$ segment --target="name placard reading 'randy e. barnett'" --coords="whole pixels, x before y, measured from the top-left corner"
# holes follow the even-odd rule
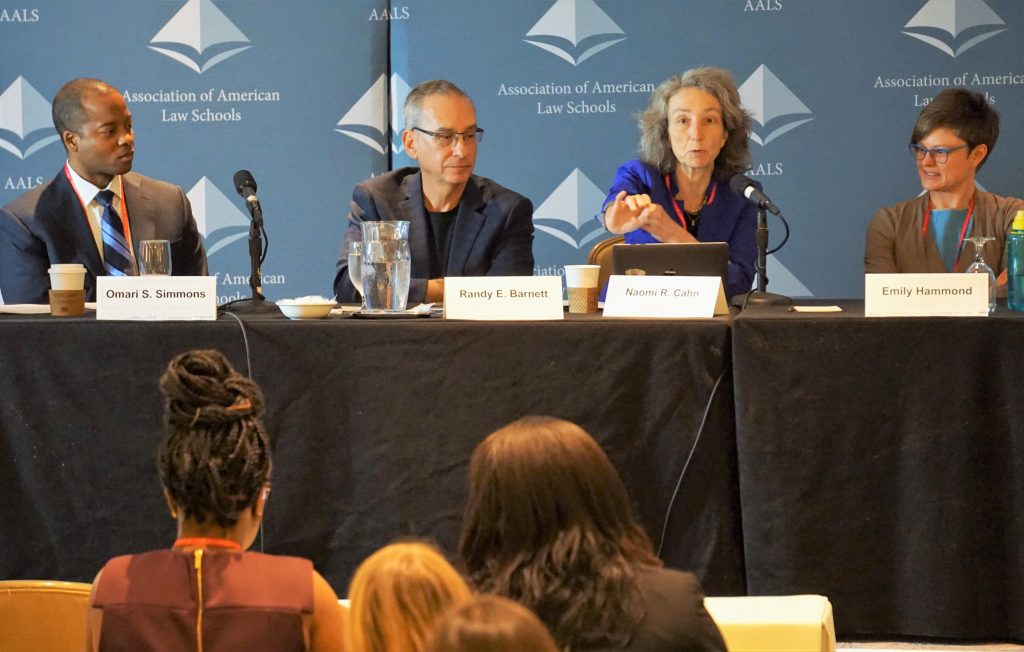
[[[729,312],[720,277],[674,276],[640,276],[612,275],[609,280],[603,314],[606,317],[670,318],[708,318]]]
[[[144,275],[129,277],[119,277],[103,276],[97,277],[97,320],[138,320],[151,321],[216,320],[216,279],[211,276],[166,276]]]
[[[987,274],[947,273],[927,274],[865,274],[865,317],[904,316],[988,316],[988,288],[989,278]]]
[[[510,276],[505,277],[449,277],[445,279],[444,304],[444,313],[446,319],[480,320],[563,320],[561,276]]]

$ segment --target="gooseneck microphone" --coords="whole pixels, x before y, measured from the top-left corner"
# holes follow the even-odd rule
[[[261,266],[266,257],[269,243],[264,226],[262,210],[256,193],[257,185],[253,175],[248,170],[242,169],[235,173],[233,179],[234,185],[239,195],[244,198],[252,219],[250,223],[248,242],[249,246],[250,268],[249,284],[252,294],[252,299],[242,299],[230,301],[218,308],[223,308],[233,304],[233,310],[259,310],[274,309],[273,303],[265,300],[262,290],[262,280]]]
[[[233,179],[236,190],[246,201],[250,209],[259,205],[259,201],[256,195],[257,185],[253,176],[248,170],[242,169],[235,173]]]
[[[732,191],[773,214],[779,216],[781,211],[763,192],[756,187],[753,180],[742,174],[736,174],[730,180],[729,184]],[[236,176],[236,185],[237,183],[237,174]]]

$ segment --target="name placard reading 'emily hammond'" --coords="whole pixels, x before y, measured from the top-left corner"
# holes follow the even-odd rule
[[[140,320],[151,321],[216,320],[216,279],[211,276],[199,276],[193,277],[144,275],[129,277],[119,277],[101,276],[97,278],[97,320]]]
[[[511,276],[507,277],[449,277],[445,279],[444,313],[446,319],[485,320],[563,320],[561,276]]]
[[[939,274],[865,274],[865,317],[902,316],[986,316],[988,312],[988,274],[949,273]]]

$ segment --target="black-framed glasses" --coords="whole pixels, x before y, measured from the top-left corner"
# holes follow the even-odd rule
[[[465,145],[470,145],[476,144],[481,142],[484,134],[484,129],[478,127],[464,132],[456,132],[448,130],[443,130],[434,132],[417,127],[413,127],[412,130],[421,132],[431,137],[436,145],[442,148],[453,147],[459,137]]]
[[[950,153],[970,147],[967,144],[951,148],[938,147],[936,148],[926,148],[915,143],[910,143],[909,148],[918,161],[923,161],[928,154],[931,154],[933,161],[938,164],[945,164],[948,160]]]

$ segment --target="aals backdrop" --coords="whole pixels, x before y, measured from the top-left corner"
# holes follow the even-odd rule
[[[1024,96],[1024,6],[1019,0],[390,0],[3,0],[0,4],[0,204],[53,177],[65,159],[48,114],[50,98],[65,81],[78,76],[100,77],[122,90],[134,115],[137,137],[136,171],[180,184],[189,193],[223,301],[247,292],[247,215],[231,184],[234,171],[249,168],[258,182],[271,245],[262,283],[269,298],[329,294],[352,187],[363,178],[410,162],[399,148],[400,106],[411,84],[443,76],[462,86],[475,100],[480,125],[487,130],[476,170],[533,199],[535,206],[537,274],[558,274],[565,263],[580,262],[604,232],[593,218],[618,165],[636,154],[635,116],[661,79],[696,65],[717,65],[731,70],[755,119],[752,171],[792,223],[791,242],[770,261],[771,289],[794,296],[857,297],[863,294],[862,262],[865,225],[878,207],[917,195],[921,191],[906,144],[917,112],[942,88],[962,85],[985,93],[1003,115],[1003,135],[978,181],[997,194],[1021,195],[1024,130],[1018,115]],[[771,221],[773,244],[782,236],[781,224]]]

